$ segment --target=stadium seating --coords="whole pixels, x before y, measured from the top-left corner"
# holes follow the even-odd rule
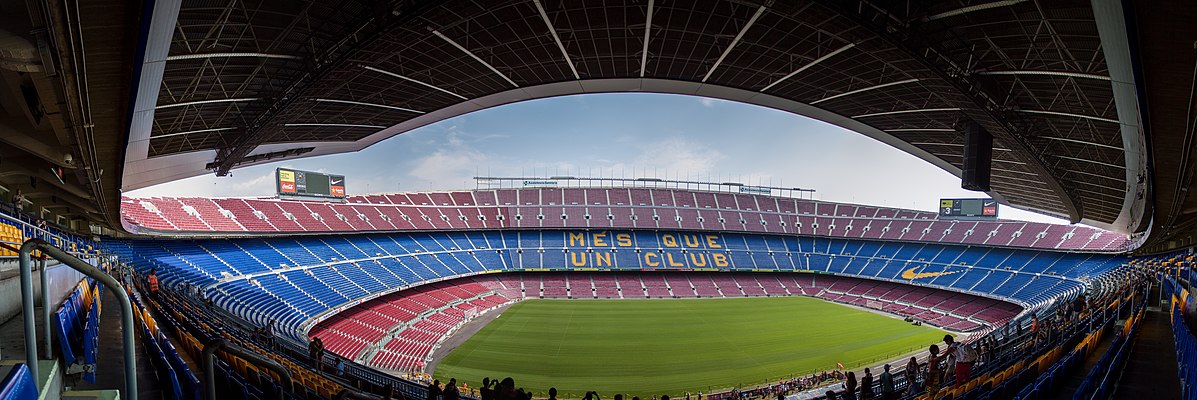
[[[9,223],[8,221],[0,220],[0,242],[9,244],[16,248],[24,241],[24,232],[15,224]],[[17,255],[17,252],[4,248],[0,248],[0,257],[12,257]]]
[[[1178,378],[1180,385],[1180,399],[1191,399],[1197,397],[1197,339],[1186,322],[1191,320],[1193,316],[1184,314],[1186,308],[1191,312],[1195,300],[1191,292],[1187,292],[1181,281],[1187,281],[1191,285],[1194,277],[1192,268],[1193,258],[1190,254],[1171,257],[1162,257],[1172,266],[1179,269],[1160,274],[1161,288],[1164,297],[1173,299],[1170,312],[1172,324],[1172,331],[1175,348],[1177,352]],[[1146,260],[1159,262],[1160,258]]]
[[[428,284],[377,298],[343,311],[315,326],[308,334],[313,338],[321,338],[329,351],[380,369],[399,372],[420,371],[445,338],[466,322],[495,308],[528,298],[675,298],[773,296],[802,295],[804,286],[825,299],[861,307],[868,307],[921,320],[926,323],[958,331],[974,331],[984,326],[1004,323],[1019,313],[1022,307],[992,299],[902,284],[831,275],[688,272],[608,272],[484,274]],[[513,290],[521,285],[532,290]]]
[[[635,228],[736,231],[965,244],[1098,251],[1122,251],[1131,243],[1124,235],[1087,227],[1004,220],[940,220],[936,213],[769,196],[707,192],[666,188],[546,188],[538,189],[509,189],[349,196],[344,203],[307,202],[264,198],[234,199],[182,198],[122,198],[122,216],[137,229],[162,233],[187,232],[330,232],[459,229],[539,228]]]
[[[80,281],[75,290],[71,292],[55,312],[51,323],[57,337],[66,370],[69,374],[81,373],[84,380],[90,383],[95,383],[99,334],[99,323],[101,286],[89,278]]]
[[[278,332],[300,341],[319,336],[331,352],[387,372],[419,371],[437,351],[442,340],[475,316],[525,298],[561,298],[732,297],[806,295],[911,317],[953,330],[983,332],[1029,310],[1075,294],[1128,260],[1121,256],[975,246],[945,245],[934,241],[971,237],[954,229],[975,230],[982,222],[906,221],[907,228],[918,222],[918,239],[903,241],[866,240],[867,233],[843,228],[856,212],[880,214],[883,210],[813,204],[810,211],[827,212],[809,219],[820,231],[854,238],[793,236],[677,230],[468,230],[476,225],[423,210],[417,223],[440,227],[438,232],[418,232],[190,240],[107,241],[108,249],[142,273],[154,267],[170,289],[198,287],[224,311],[258,325],[277,320]],[[523,190],[483,197],[469,191],[411,197],[374,196],[371,201],[463,205],[502,201],[588,204],[588,192]],[[753,196],[712,195],[708,199],[720,224],[735,225],[788,206]],[[276,384],[235,359],[218,363],[218,390],[243,396],[268,396]],[[1000,383],[1010,398],[1023,391],[1049,387],[1076,356],[1068,353],[1045,364],[1046,375],[1025,373]],[[665,197],[653,190],[597,191],[623,202],[647,201],[652,207],[701,203],[698,195]],[[157,368],[160,376],[184,377],[168,358],[171,351],[160,341],[149,353],[174,369]],[[364,225],[328,213],[334,208],[308,207],[316,220],[334,218],[357,230]],[[951,390],[954,398],[979,398],[975,382]],[[185,394],[186,383],[163,380],[162,387]],[[607,246],[619,235],[626,235],[630,246]],[[180,321],[158,323],[188,325],[178,313],[169,313]],[[549,205],[537,204],[536,212],[548,215]],[[612,260],[596,269],[594,263],[606,256]],[[152,337],[154,323],[145,327],[144,337]],[[1021,370],[1021,364],[1000,366],[1004,370]],[[694,235],[695,246],[687,245],[685,235]],[[698,268],[694,256],[710,262]],[[716,255],[725,257],[726,264],[715,264]],[[704,242],[709,233],[718,247]],[[605,242],[594,240],[595,233],[604,234]],[[735,213],[724,212],[720,207],[736,207]],[[633,214],[653,221],[638,209]],[[892,215],[912,215],[900,209]],[[1062,233],[1060,243],[1072,238]],[[545,223],[534,218],[537,229]],[[636,227],[643,221],[628,219]],[[178,330],[195,331],[193,325]]]
[[[20,400],[37,399],[39,395],[37,380],[32,374],[27,365],[22,363],[12,367],[0,383],[0,399],[5,400]]]
[[[338,314],[310,332],[310,337],[320,337],[328,350],[352,359],[365,359],[370,356],[386,358],[377,351],[406,356],[413,360],[422,360],[439,338],[476,313],[509,302],[506,298],[478,283],[466,282],[461,284],[434,283],[399,292],[394,295],[378,298]],[[381,364],[377,366],[399,371],[398,365]],[[368,350],[367,345],[380,344]]]
[[[290,372],[295,390],[282,396],[289,399],[330,399],[343,390],[342,386],[300,365],[277,349],[270,351],[253,342],[252,338],[230,321],[220,325],[212,324],[219,316],[176,298],[160,296],[155,300],[143,299],[134,292],[135,314],[142,323],[139,330],[158,383],[163,390],[163,398],[178,399],[198,399],[202,392],[199,381],[180,355],[179,351],[187,352],[192,360],[199,360],[203,345],[218,337],[278,363]],[[251,399],[275,398],[284,391],[273,374],[261,366],[223,352],[218,352],[215,367],[216,398]],[[168,335],[181,345],[176,348],[168,339]],[[413,387],[407,387],[409,393]]]
[[[109,250],[143,271],[156,267],[164,285],[198,285],[222,307],[263,326],[272,319],[299,338],[301,325],[329,312],[394,291],[419,286],[427,282],[493,271],[589,269],[597,265],[618,270],[679,269],[810,271],[899,283],[910,283],[996,298],[1033,308],[1085,287],[1079,278],[1095,277],[1126,261],[1121,256],[1006,249],[806,237],[628,231],[598,232],[598,239],[576,232],[523,230],[359,235],[346,237],[321,236],[177,241],[109,241]],[[615,291],[621,298],[688,296],[756,296],[767,294],[766,284],[756,279],[718,276],[694,282],[649,276],[630,281],[618,277]],[[936,313],[923,315],[930,321],[964,330],[987,320],[979,309],[963,308],[958,304],[894,298],[879,284],[845,291],[818,285],[799,290],[822,291],[853,298],[844,302],[874,301],[916,305]],[[529,297],[592,297],[598,289],[593,280],[573,282],[564,277],[518,287]],[[789,283],[769,283],[769,288],[789,288]],[[626,242],[615,246],[616,235]],[[611,287],[602,291],[612,297]]]

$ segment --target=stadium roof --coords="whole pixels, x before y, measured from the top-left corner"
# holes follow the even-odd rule
[[[1192,45],[1176,46],[1194,30],[1185,1],[1140,3],[1124,10],[1122,1],[850,1],[646,0],[619,2],[523,0],[505,1],[418,1],[158,0],[140,8],[113,1],[74,6],[50,1],[29,12],[28,30],[31,43],[59,69],[28,74],[33,80],[58,78],[57,85],[33,90],[46,104],[66,104],[71,113],[105,106],[103,116],[91,110],[91,122],[73,117],[61,130],[89,136],[90,147],[59,137],[92,165],[79,169],[76,200],[95,200],[93,218],[102,217],[114,227],[120,192],[176,179],[273,161],[353,151],[420,126],[487,107],[531,99],[580,93],[647,92],[694,94],[773,107],[818,119],[868,135],[959,175],[963,151],[962,124],[975,122],[995,136],[992,196],[1008,204],[1126,233],[1145,232],[1155,220],[1154,244],[1173,248],[1190,242],[1189,185],[1186,115],[1176,112],[1191,92]],[[75,93],[82,101],[49,98]]]

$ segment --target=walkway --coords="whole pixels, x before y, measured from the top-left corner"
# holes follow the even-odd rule
[[[97,369],[96,384],[89,384],[81,380],[71,389],[80,390],[105,389],[124,390],[124,364],[121,329],[121,311],[118,301],[110,290],[105,290],[101,306],[103,310],[100,319],[99,335],[100,347],[97,356]],[[24,337],[22,316],[18,315],[0,325],[0,350],[4,359],[24,359]],[[158,386],[153,366],[144,351],[138,338],[136,355],[138,366],[137,371],[138,375],[139,395],[141,399],[155,399],[162,398],[162,394]],[[41,335],[40,307],[36,307],[35,320],[40,341]],[[69,376],[65,382],[69,387],[73,383]]]
[[[1142,324],[1141,330],[1135,339],[1125,369],[1114,394],[1114,400],[1136,400],[1149,399],[1168,400],[1180,398],[1180,389],[1178,379],[1178,371],[1175,347],[1168,314],[1160,311],[1148,311]]]

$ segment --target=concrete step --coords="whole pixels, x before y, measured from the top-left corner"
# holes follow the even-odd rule
[[[120,396],[119,391],[115,390],[73,390],[64,392],[61,398],[64,400],[119,400]]]

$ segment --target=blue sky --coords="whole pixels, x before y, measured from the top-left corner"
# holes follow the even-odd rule
[[[616,176],[705,179],[816,189],[815,199],[935,211],[940,198],[986,196],[960,189],[959,178],[903,152],[865,136],[795,114],[739,103],[692,96],[628,93],[584,95],[535,100],[488,109],[437,123],[385,140],[360,152],[309,158],[234,170],[231,177],[199,176],[126,193],[133,197],[162,196],[269,196],[274,194],[273,169],[279,166],[345,175],[348,194],[474,188],[473,175],[509,176],[526,175]],[[1056,219],[1007,207],[1002,209],[1000,217],[1062,223]]]

